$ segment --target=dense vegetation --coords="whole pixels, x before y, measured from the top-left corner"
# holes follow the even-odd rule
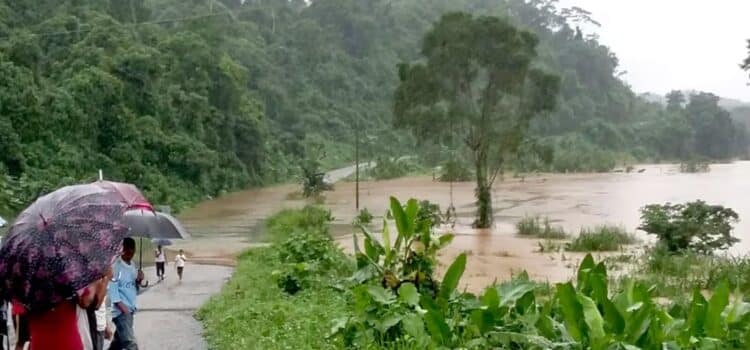
[[[525,142],[522,162],[529,170],[549,163],[552,152],[559,155],[559,170],[606,169],[629,153],[640,158],[671,158],[680,156],[688,129],[675,131],[670,118],[681,118],[658,105],[644,103],[620,80],[616,56],[594,36],[578,31],[577,25],[590,20],[584,11],[555,9],[553,1],[394,0],[291,0],[219,0],[197,1],[159,0],[57,1],[1,0],[0,9],[0,213],[15,212],[38,195],[63,184],[95,179],[96,169],[104,169],[105,177],[137,183],[154,202],[168,204],[177,209],[195,201],[248,185],[292,179],[301,173],[300,162],[310,145],[322,145],[326,155],[321,166],[325,168],[352,160],[355,130],[360,132],[363,158],[395,156],[414,141],[406,132],[392,130],[392,96],[398,84],[397,64],[418,59],[421,38],[444,13],[464,10],[476,15],[507,16],[510,22],[538,36],[538,67],[561,77],[557,111],[531,125],[535,139]],[[450,153],[463,160],[464,154],[455,151],[456,139],[422,144],[417,153],[438,154],[433,159],[444,161]],[[699,145],[707,156],[726,158],[726,146]],[[703,108],[699,118],[716,112]]]
[[[747,349],[750,330],[750,305],[739,295],[732,295],[731,289],[747,291],[748,286],[737,274],[749,271],[747,260],[730,261],[695,252],[678,255],[654,252],[635,264],[643,275],[610,277],[604,263],[596,263],[590,255],[581,260],[573,281],[552,286],[531,281],[523,273],[511,280],[488,286],[478,295],[460,291],[459,286],[468,258],[462,253],[445,270],[440,278],[436,272],[438,252],[453,240],[450,234],[436,235],[431,218],[418,214],[423,210],[415,199],[403,204],[392,198],[389,215],[394,222],[384,226],[381,238],[364,229],[363,249],[357,251],[355,261],[343,255],[327,234],[328,212],[314,207],[283,211],[267,223],[273,242],[272,247],[252,250],[241,257],[238,271],[220,296],[213,298],[198,314],[206,325],[209,344],[216,349],[253,348],[398,349],[698,349]],[[301,281],[298,288],[288,289],[283,272],[300,265],[313,267],[294,277]],[[710,295],[704,296],[700,288],[712,288]]]

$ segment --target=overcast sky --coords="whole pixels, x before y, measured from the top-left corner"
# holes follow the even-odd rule
[[[750,101],[750,77],[739,68],[739,64],[748,54],[746,42],[750,37],[750,0],[560,0],[560,7],[578,6],[592,12],[592,17],[603,25],[596,30],[601,37],[601,41],[615,52],[620,60],[622,70],[628,71],[624,78],[638,92],[652,92],[663,94],[673,89],[694,89],[712,92],[721,96]]]

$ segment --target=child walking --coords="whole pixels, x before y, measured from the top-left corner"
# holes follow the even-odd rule
[[[178,254],[175,258],[175,264],[178,276],[180,281],[182,280],[184,267],[187,260],[182,249],[180,249]]]

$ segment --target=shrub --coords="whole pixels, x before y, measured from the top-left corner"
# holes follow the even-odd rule
[[[283,210],[267,219],[265,223],[265,233],[267,237],[274,241],[284,241],[295,232],[304,231],[316,232],[324,235],[328,235],[328,225],[333,219],[330,211],[317,206],[308,205],[302,209],[289,209]]]
[[[680,172],[685,173],[701,173],[710,171],[710,166],[708,162],[694,159],[683,161],[680,165]]]
[[[416,166],[405,160],[386,157],[377,158],[375,166],[369,169],[369,173],[375,180],[384,180],[397,178],[405,176],[410,172],[416,169]]]
[[[568,236],[562,227],[553,227],[548,217],[542,218],[538,216],[526,216],[516,224],[517,234],[522,236],[538,238],[553,239],[566,239]]]
[[[373,218],[374,218],[367,208],[362,208],[358,214],[355,218],[353,224],[356,226],[364,225],[368,225],[372,223]]]
[[[612,226],[602,225],[592,228],[594,229],[583,228],[575,239],[566,245],[566,250],[580,252],[607,251],[617,251],[624,245],[634,244],[638,241],[633,234],[627,232],[624,228],[617,226]]]
[[[336,276],[349,271],[353,265],[341,250],[336,247],[330,237],[325,237],[315,233],[303,232],[292,235],[287,241],[273,246],[282,265],[280,269],[273,271],[278,286],[287,293],[293,295],[302,290],[308,288],[314,283],[325,276]]]
[[[469,169],[469,165],[456,159],[452,159],[445,162],[442,166],[442,172],[440,176],[439,180],[444,182],[448,182],[452,181],[457,182],[468,181],[472,180],[472,173]]]
[[[440,225],[442,221],[441,210],[439,205],[431,202],[427,200],[424,200],[419,202],[419,210],[417,214],[417,221],[424,224],[434,227]]]
[[[317,196],[322,192],[328,190],[332,190],[333,187],[325,181],[325,173],[321,169],[321,162],[326,156],[324,149],[324,145],[318,141],[309,139],[305,141],[305,153],[304,157],[300,162],[302,188],[302,192],[305,197],[312,197]]]
[[[690,250],[703,254],[710,254],[717,250],[726,250],[740,240],[730,234],[734,225],[738,220],[738,214],[730,208],[726,208],[720,205],[709,205],[702,201],[696,201],[682,204],[649,205],[641,209],[641,217],[642,223],[639,229],[657,236],[659,243],[671,252]]]

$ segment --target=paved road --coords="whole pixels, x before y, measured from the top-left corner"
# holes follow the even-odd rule
[[[194,318],[195,311],[213,295],[218,293],[231,276],[233,269],[228,267],[220,266],[188,264],[185,269],[183,282],[179,282],[173,267],[169,266],[166,280],[156,284],[155,270],[151,268],[146,268],[144,272],[153,285],[140,295],[138,299],[139,312],[135,315],[135,330],[140,350],[156,350],[169,349],[192,350],[208,350],[207,344],[202,336],[203,330],[201,323]]]

